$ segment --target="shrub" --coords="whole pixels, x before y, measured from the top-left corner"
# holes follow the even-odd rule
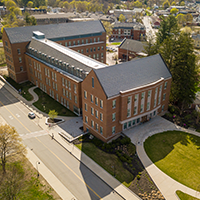
[[[120,153],[122,153],[122,150],[120,149],[117,151]]]
[[[169,118],[172,118],[173,116],[174,115],[170,113],[166,113],[165,116]]]
[[[133,168],[131,169],[134,171],[137,169]]]
[[[129,145],[128,143],[127,150],[130,155],[134,155],[136,151],[135,145],[131,143]]]
[[[137,178],[139,181],[141,177],[138,173]]]
[[[191,120],[192,117],[191,114],[189,114],[187,115],[183,118],[187,121]]]
[[[131,164],[128,165],[132,168],[134,166]]]
[[[127,159],[127,163],[130,164],[133,162],[129,159],[128,161]]]
[[[140,175],[142,175],[142,172],[137,173]]]
[[[120,156],[120,160],[123,162],[126,162],[127,161],[125,157],[124,156]]]

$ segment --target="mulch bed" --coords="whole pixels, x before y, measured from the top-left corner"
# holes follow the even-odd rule
[[[47,122],[50,123],[57,123],[62,121],[62,119],[58,119],[56,118],[52,120],[53,119],[48,118]]]

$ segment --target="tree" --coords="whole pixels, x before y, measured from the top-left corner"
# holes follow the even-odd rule
[[[170,4],[168,0],[166,0],[163,4],[163,8],[166,9],[170,6]]]
[[[33,2],[32,1],[28,1],[27,6],[28,8],[32,8],[33,6]]]
[[[53,120],[58,116],[58,112],[57,112],[54,110],[50,110],[48,116],[49,114],[49,118],[52,120]]]
[[[186,24],[187,20],[186,19],[186,15],[185,15],[181,13],[176,16],[176,17],[178,21],[178,24],[184,26],[182,25]]]
[[[161,17],[162,21],[161,21],[159,30],[157,34],[157,43],[160,44],[168,37],[170,37],[175,34],[177,34],[178,31],[179,33],[178,23],[177,25],[177,20],[174,15],[169,15],[167,18]]]
[[[134,7],[138,8],[142,8],[142,3],[141,2],[137,0],[137,1],[134,2]]]
[[[174,0],[171,5],[172,6],[176,6],[176,2]]]
[[[175,103],[176,102],[180,109],[180,113],[181,115],[185,107],[192,103],[193,99],[195,99],[195,95],[198,89],[199,81],[198,69],[195,61],[196,57],[193,51],[194,49],[192,39],[189,34],[182,32],[176,41],[175,48],[173,64],[171,69],[172,77],[171,93],[170,97],[171,101]]]
[[[171,14],[176,14],[178,11],[178,9],[176,8],[172,8],[170,11]]]
[[[104,22],[106,21],[102,22],[104,27],[106,31],[107,36],[109,37],[112,33],[112,26],[110,22]]]
[[[1,164],[3,171],[4,175],[6,172],[6,163],[11,160],[15,158],[13,157],[16,157],[16,155],[21,156],[26,153],[26,151],[25,146],[21,143],[22,139],[19,136],[14,127],[11,127],[7,125],[1,125],[0,128],[0,154]]]
[[[185,6],[185,2],[183,1],[181,1],[180,4],[180,6]]]
[[[125,16],[122,14],[120,14],[119,19],[120,22],[125,22],[126,20]]]
[[[193,16],[189,13],[187,13],[186,16],[186,21],[190,23],[193,21]]]

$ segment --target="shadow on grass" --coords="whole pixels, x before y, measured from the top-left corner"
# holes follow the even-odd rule
[[[50,110],[54,110],[59,113],[57,114],[60,116],[78,116],[71,111],[62,105],[54,99],[40,89],[38,88],[34,89],[34,91],[38,96],[39,98],[40,99],[36,102],[32,104],[41,111],[48,114]]]
[[[146,152],[149,157],[154,163],[166,157],[170,152],[174,150],[174,145],[180,142],[182,145],[186,146],[192,143],[196,146],[198,151],[200,148],[200,138],[197,136],[187,133],[179,131],[168,131],[162,133],[156,134],[146,139],[144,146]]]

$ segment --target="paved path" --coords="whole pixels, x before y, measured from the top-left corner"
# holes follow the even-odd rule
[[[196,135],[200,137],[200,133],[191,130],[185,129],[176,125],[161,117],[158,116],[147,122],[134,128],[130,129],[125,132],[126,135],[131,138],[131,140],[136,146],[137,153],[144,166],[151,177],[163,195],[166,199],[167,200],[175,200],[179,199],[176,194],[176,190],[180,190],[188,194],[197,198],[200,198],[200,192],[198,192],[176,181],[164,173],[158,168],[153,164],[146,154],[145,150],[144,149],[143,143],[149,136],[169,130],[178,130],[190,133]]]
[[[18,99],[30,110],[36,112],[37,116],[39,116],[35,119],[35,123],[39,126],[44,130],[46,130],[48,134],[52,135],[53,132],[54,136],[54,139],[68,151],[76,158],[93,172],[111,187],[113,188],[114,192],[121,196],[123,199],[130,200],[140,200],[140,198],[135,194],[127,188],[112,176],[81,151],[73,145],[62,139],[60,135],[59,136],[58,131],[63,131],[63,129],[57,125],[53,127],[48,128],[48,127],[49,126],[45,125],[46,117],[47,115],[38,110],[33,106],[31,104],[37,100],[33,91],[34,87],[30,91],[34,98],[31,102],[26,101],[12,86],[7,83],[0,76],[0,84],[5,83],[4,87],[12,94]],[[71,193],[51,172],[45,165],[41,165],[43,166],[40,166],[40,172],[52,187],[58,194],[62,199],[70,200],[74,198],[75,199],[76,199]],[[29,149],[28,150],[28,154],[27,156],[32,164],[36,169],[36,161],[40,161],[36,155]],[[68,120],[69,119],[67,117],[64,119]],[[42,135],[42,132],[38,133]],[[26,135],[27,138],[30,135]],[[72,119],[70,116],[69,120]],[[73,118],[74,119],[76,120],[76,118]]]

